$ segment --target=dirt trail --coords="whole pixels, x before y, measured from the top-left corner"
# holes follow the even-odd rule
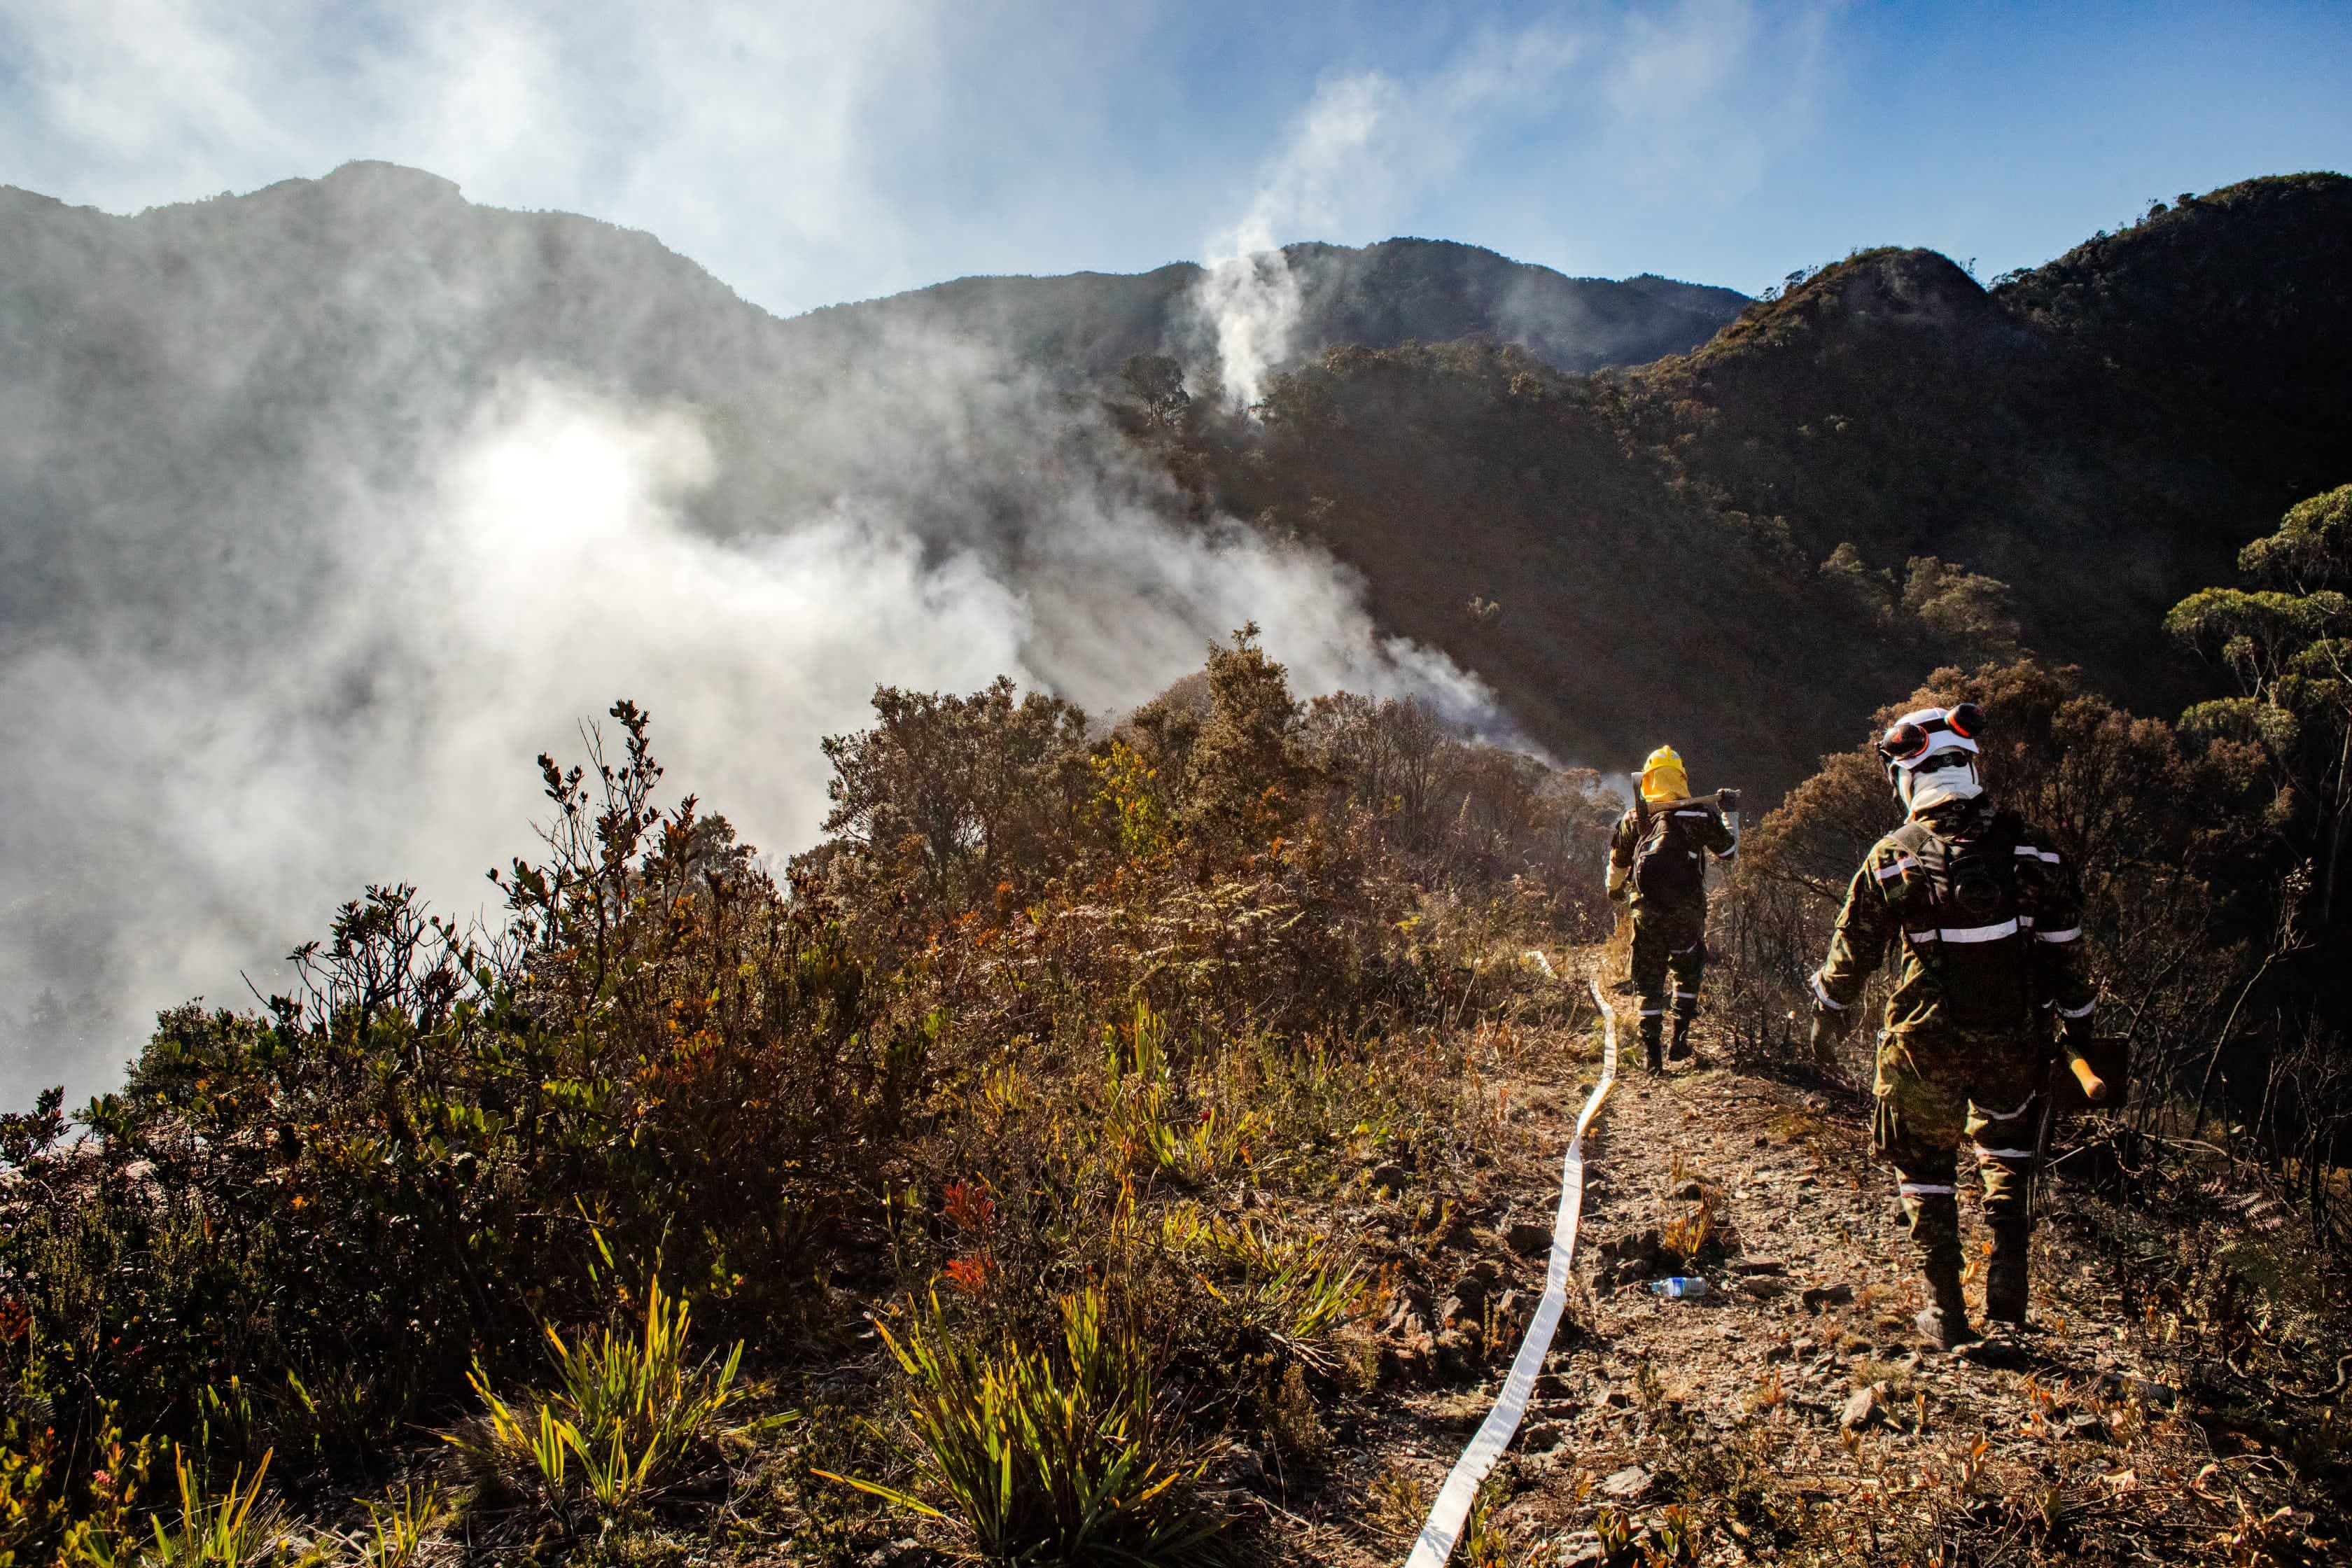
[[[1663,1562],[1877,1561],[2115,1560],[2119,1553],[2193,1552],[2172,1505],[2210,1458],[2102,1266],[2073,1239],[2080,1227],[2062,1191],[2036,1237],[2032,1331],[1949,1357],[1925,1345],[1910,1324],[1924,1298],[1902,1241],[1891,1176],[1869,1159],[1866,1101],[1854,1089],[1752,1075],[1719,1066],[1702,1023],[1699,1062],[1650,1078],[1627,1026],[1619,1089],[1587,1145],[1590,1177],[1570,1310],[1498,1482],[1489,1526],[1508,1563],[1596,1562],[1597,1528],[1626,1527]],[[1424,1506],[1491,1403],[1544,1271],[1527,1222],[1550,1223],[1561,1153],[1585,1091],[1598,1077],[1599,1025],[1586,1016],[1557,1037],[1523,1041],[1511,1074],[1510,1151],[1486,1173],[1475,1221],[1422,1256],[1381,1326],[1390,1376],[1305,1514],[1289,1514],[1303,1561],[1401,1563]],[[1661,1300],[1646,1282],[1670,1268],[1641,1242],[1706,1209],[1717,1233],[1694,1267],[1712,1289],[1697,1300]],[[1962,1198],[1974,1258],[1984,1239],[1972,1198]],[[1491,1322],[1485,1345],[1461,1342]]]

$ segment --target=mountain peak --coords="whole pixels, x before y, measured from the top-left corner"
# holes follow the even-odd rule
[[[1919,248],[1883,247],[1858,252],[1801,278],[1778,297],[1758,301],[1696,356],[1704,360],[1780,342],[1795,335],[1816,331],[1948,330],[1995,323],[2002,314],[1989,294],[1965,270],[1939,252]]]
[[[354,160],[340,165],[319,181],[287,181],[271,189],[290,185],[314,185],[323,191],[347,199],[357,197],[372,201],[464,202],[458,183],[426,171],[380,160]]]
[[[1921,325],[1946,325],[1983,312],[1990,301],[1985,290],[1963,269],[1939,252],[1916,248],[1884,248],[1862,252],[1819,274],[1801,292],[1826,301],[1845,313]]]

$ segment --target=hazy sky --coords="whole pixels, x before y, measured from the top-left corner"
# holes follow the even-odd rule
[[[1991,273],[2039,261],[2163,198],[2263,173],[2352,166],[2352,5],[1590,5],[1070,0],[864,0],[845,4],[284,0],[0,0],[0,180],[117,212],[322,173],[352,157],[389,158],[452,176],[478,202],[581,211],[652,231],[759,302],[785,312],[975,272],[1134,270],[1273,239],[1370,240],[1402,232],[1471,241],[1578,274],[1657,272],[1757,291],[1790,269],[1874,243],[1932,245]]]

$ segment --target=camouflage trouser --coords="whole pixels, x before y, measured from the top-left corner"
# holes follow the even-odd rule
[[[1670,968],[1674,976],[1673,1010],[1682,1018],[1695,1017],[1706,955],[1705,940],[1706,910],[1703,904],[1691,908],[1644,902],[1633,910],[1632,979],[1640,996],[1641,1016],[1645,1019],[1663,1016],[1668,1009],[1667,976]]]
[[[1873,1133],[1874,1151],[1895,1166],[1907,1232],[1923,1265],[1957,1267],[1962,1259],[1958,1214],[1956,1146],[1963,1133],[1972,1142],[1984,1187],[1986,1218],[1994,1225],[2028,1223],[2027,1206],[2049,1055],[2048,1043],[2031,1034],[1938,1029],[1885,1036],[1878,1047]]]

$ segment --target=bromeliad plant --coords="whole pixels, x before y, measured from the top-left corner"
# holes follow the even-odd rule
[[[1245,1218],[1230,1222],[1189,1204],[1172,1210],[1162,1219],[1162,1233],[1170,1242],[1226,1277],[1223,1287],[1204,1274],[1201,1279],[1213,1296],[1235,1309],[1248,1324],[1279,1337],[1297,1351],[1324,1337],[1361,1306],[1367,1289],[1362,1267],[1346,1256],[1346,1249],[1325,1236],[1282,1234],[1265,1223]]]
[[[687,1350],[691,1310],[685,1300],[664,1290],[656,1275],[648,1284],[643,1324],[632,1334],[610,1326],[569,1342],[551,1327],[546,1330],[557,1387],[510,1405],[494,1391],[478,1367],[468,1377],[486,1409],[481,1419],[449,1438],[477,1467],[509,1486],[537,1493],[569,1529],[585,1503],[602,1519],[616,1518],[681,1477],[695,1452],[720,1432],[723,1415],[745,1395],[736,1380],[743,1347],[739,1341],[720,1363],[714,1355],[690,1362]]]
[[[174,1449],[174,1468],[180,1504],[176,1518],[157,1515],[150,1521],[151,1538],[135,1552],[92,1549],[84,1561],[96,1563],[136,1562],[142,1568],[305,1568],[329,1561],[325,1551],[300,1537],[279,1500],[263,1490],[270,1456],[265,1453],[248,1480],[241,1469],[232,1475],[226,1492],[213,1495],[184,1450]]]
[[[980,1560],[1039,1567],[1123,1563],[1167,1568],[1221,1560],[1220,1524],[1196,1511],[1190,1490],[1207,1463],[1186,1448],[1158,1399],[1150,1354],[1132,1327],[1120,1321],[1097,1288],[1061,1299],[1059,1345],[1039,1350],[1005,1338],[992,1346],[958,1335],[934,1295],[900,1338],[883,1329],[884,1339],[912,1384],[908,1406],[921,1489],[946,1506],[871,1481],[818,1472],[916,1512],[953,1525]]]

